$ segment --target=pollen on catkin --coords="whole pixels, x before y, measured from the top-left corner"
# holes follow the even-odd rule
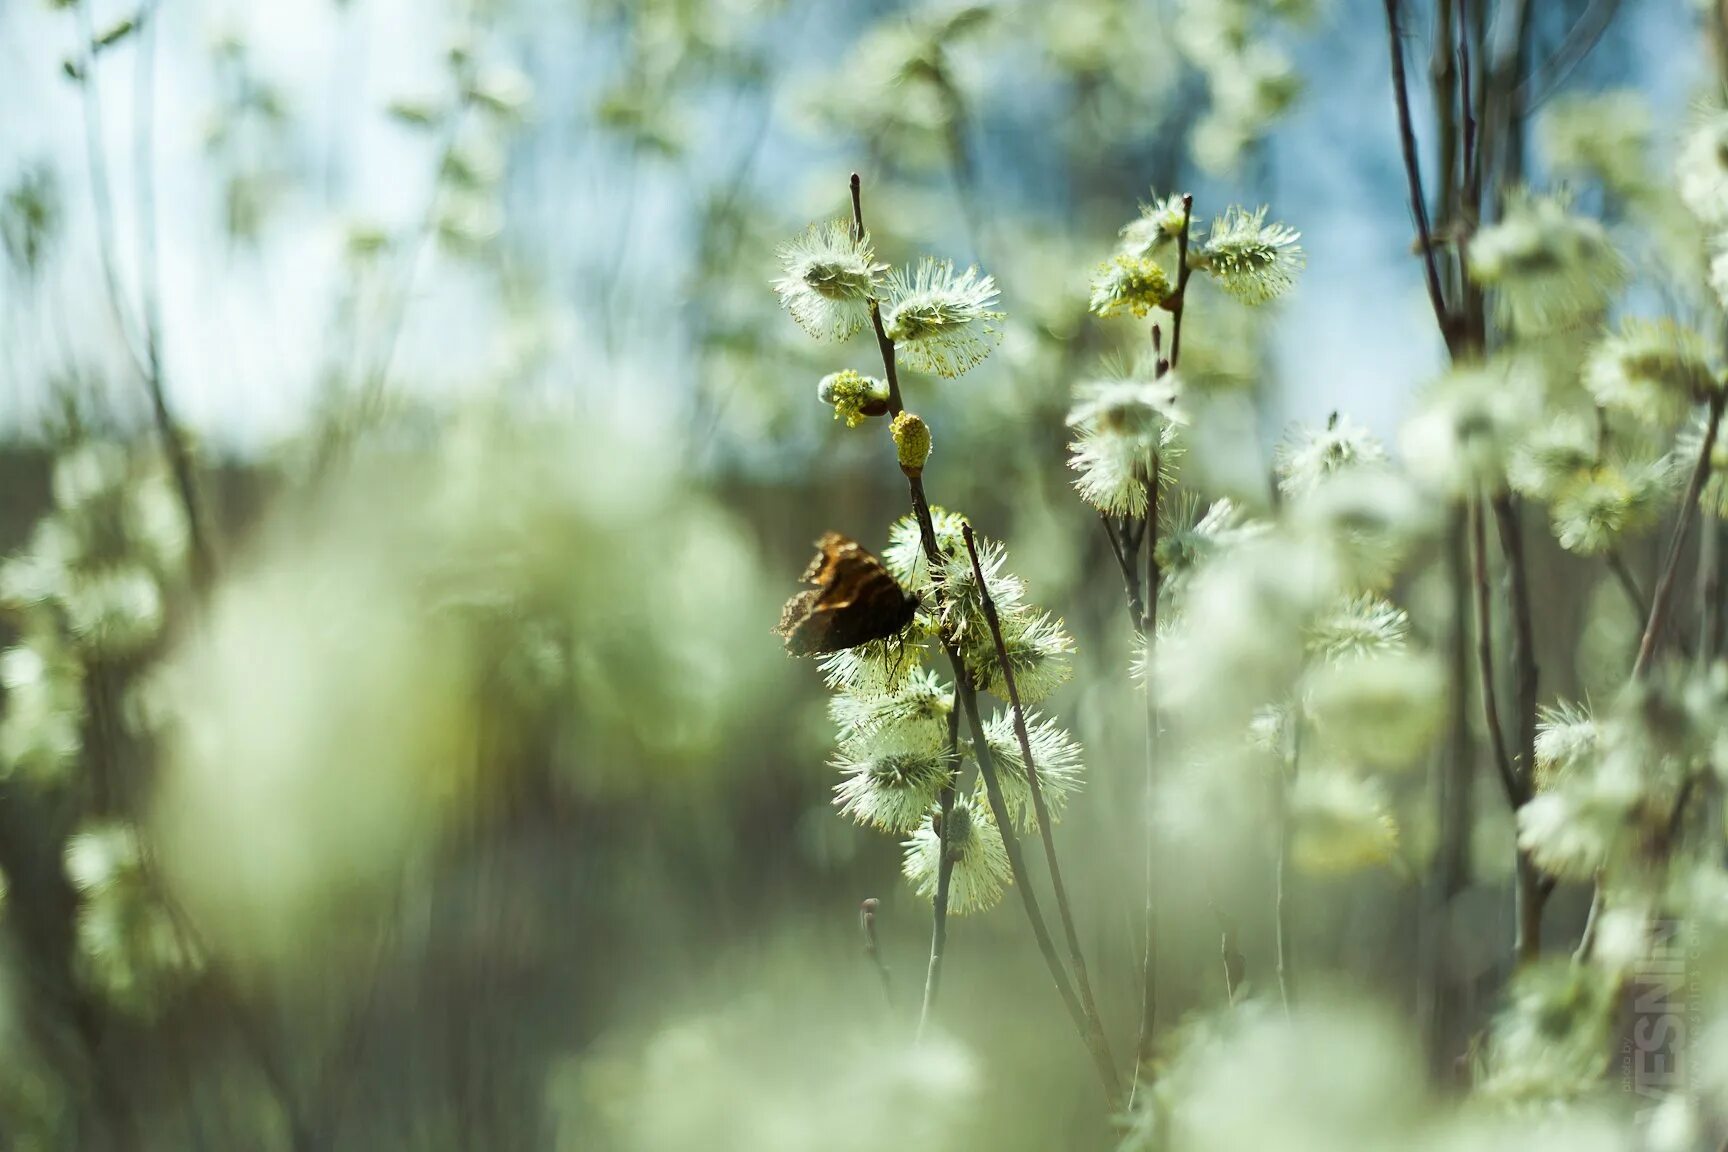
[[[903,411],[894,418],[891,427],[891,432],[897,451],[898,460],[902,470],[908,478],[917,479],[922,475],[923,466],[931,452],[932,439],[928,426],[922,418],[909,411]]]

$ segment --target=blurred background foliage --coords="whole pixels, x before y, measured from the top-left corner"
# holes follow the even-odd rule
[[[785,657],[769,630],[816,534],[832,527],[880,550],[905,497],[896,471],[814,401],[815,381],[870,351],[816,349],[774,307],[775,247],[805,223],[844,212],[847,173],[863,173],[879,252],[930,250],[994,274],[1009,318],[998,354],[965,381],[915,383],[941,497],[1009,544],[1018,572],[1078,637],[1076,682],[1053,701],[1085,744],[1092,775],[1063,826],[1077,902],[1110,1007],[1134,1012],[1133,877],[1138,716],[1106,540],[1071,495],[1063,461],[1070,390],[1110,354],[1132,357],[1144,330],[1088,320],[1088,281],[1138,200],[1184,188],[1209,204],[1274,202],[1316,257],[1282,323],[1197,290],[1182,375],[1209,416],[1193,462],[1207,487],[1264,508],[1279,423],[1349,403],[1383,425],[1439,359],[1409,255],[1376,5],[1352,0],[1094,0],[834,5],[808,0],[342,0],[292,5],[17,0],[0,6],[0,367],[6,383],[0,850],[7,891],[0,947],[0,1143],[9,1149],[1097,1147],[1109,1129],[1068,1041],[1036,956],[1009,909],[956,926],[939,1044],[909,1045],[927,907],[900,880],[897,847],[835,817],[819,676]],[[1320,881],[1299,929],[1310,962],[1406,1011],[1421,943],[1407,871]],[[1172,1006],[1216,1000],[1217,907],[1262,905],[1269,846],[1231,829],[1195,876],[1167,878],[1163,994]],[[1636,11],[1568,82],[1641,84],[1667,115],[1704,64],[1683,53],[1686,13]],[[1577,684],[1638,626],[1590,583],[1554,578],[1540,628],[1561,649],[1582,635]],[[1489,869],[1457,905],[1459,978],[1495,988],[1505,965],[1504,878]],[[877,896],[890,999],[861,953],[856,907]],[[1270,922],[1236,924],[1250,984],[1270,980]],[[1554,49],[1588,4],[1537,5],[1535,43]],[[1419,631],[1446,616],[1445,589],[1411,588]],[[1478,835],[1504,847],[1511,821],[1485,805]],[[1556,692],[1579,696],[1571,668],[1552,668]],[[1316,1022],[1318,1051],[1354,1046]]]

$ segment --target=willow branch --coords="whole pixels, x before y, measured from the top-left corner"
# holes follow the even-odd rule
[[[1409,102],[1398,0],[1385,0],[1385,6],[1392,80],[1401,149],[1412,212],[1415,220],[1429,298],[1438,324],[1450,348],[1453,325],[1444,296],[1426,202]]]
[[[1514,94],[1518,114],[1527,116],[1558,91],[1573,70],[1598,44],[1620,9],[1620,0],[1592,0],[1549,59],[1519,85]]]
[[[1025,713],[1008,653],[997,609],[987,587],[971,525],[966,522],[961,530],[979,592],[981,607],[990,631],[1009,704],[1012,723],[1023,759],[1028,786],[1068,952],[1072,971],[1089,1025],[1102,1044],[1104,1032],[1093,994],[1067,891],[1062,877],[1053,837],[1053,824],[1033,755]]]
[[[1164,375],[1166,371],[1175,369],[1179,364],[1183,316],[1185,311],[1186,296],[1185,291],[1192,272],[1188,257],[1190,239],[1189,234],[1192,218],[1193,194],[1184,194],[1182,227],[1178,237],[1178,273],[1176,290],[1173,294],[1173,303],[1169,305],[1172,315],[1172,330],[1171,351],[1167,369],[1160,365],[1158,375]]]
[[[1641,678],[1647,673],[1656,653],[1674,597],[1681,554],[1686,536],[1711,466],[1711,457],[1719,431],[1724,403],[1724,393],[1718,391],[1710,400],[1705,434],[1680,507],[1662,571],[1652,598],[1650,612],[1633,671],[1634,680]]]
[[[940,824],[937,830],[940,853],[932,917],[932,939],[917,1033],[921,1038],[933,1013],[946,947],[947,914],[954,861],[948,850],[947,840],[955,800],[958,769],[958,735],[960,716],[959,688],[957,683],[949,711],[947,754],[949,769],[939,797]]]
[[[1471,499],[1469,511],[1470,553],[1475,620],[1477,667],[1482,710],[1496,767],[1510,807],[1515,811],[1524,801],[1519,779],[1513,769],[1499,715],[1492,645],[1492,630],[1484,519],[1481,497]]]

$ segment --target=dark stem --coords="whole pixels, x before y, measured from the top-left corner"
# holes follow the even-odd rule
[[[1188,263],[1189,233],[1192,217],[1193,195],[1184,193],[1183,200],[1184,215],[1181,231],[1178,238],[1178,273],[1174,301],[1170,306],[1172,314],[1172,329],[1171,350],[1167,368],[1160,362],[1157,374],[1161,376],[1178,367],[1181,347],[1182,322],[1185,309],[1185,292],[1192,270]]]
[[[1040,951],[1072,1020],[1091,1054],[1107,1096],[1113,1101],[1118,1099],[1120,1091],[1119,1077],[1101,1030],[1088,1018],[1068,979],[1042,916],[1018,840],[1014,832],[993,757],[989,750],[975,692],[966,676],[964,664],[957,650],[949,649],[958,681],[963,684],[961,699],[992,814],[1001,832],[1012,875]]]
[[[1639,619],[1647,619],[1649,612],[1649,606],[1637,584],[1636,579],[1619,550],[1610,548],[1605,554],[1605,559],[1613,575],[1625,594]]]
[[[894,1002],[892,982],[890,972],[881,951],[876,925],[876,917],[880,907],[879,901],[871,896],[860,903],[860,919],[864,951],[878,975],[888,1007],[892,1009]]]
[[[1437,0],[1430,61],[1430,82],[1437,123],[1438,179],[1437,225],[1443,234],[1456,229],[1459,138],[1457,123],[1458,103],[1458,75],[1455,27],[1455,0]],[[1451,288],[1449,279],[1444,287]]]
[[[1094,998],[1068,895],[1062,877],[1053,837],[1053,825],[1033,755],[1024,709],[1002,631],[998,613],[983,573],[972,526],[967,522],[961,529],[978,589],[982,610],[990,631],[1010,708],[1010,716],[1023,759],[1028,786],[1073,974],[1089,1025],[1102,1044],[1104,1031]]]
[[[1458,14],[1459,100],[1462,118],[1463,140],[1463,181],[1466,188],[1478,188],[1477,172],[1480,161],[1478,127],[1474,105],[1475,96],[1472,75],[1470,46],[1471,40],[1468,0],[1457,0]]]
[[[1456,1081],[1457,1034],[1454,1016],[1459,1005],[1458,985],[1447,959],[1452,955],[1452,903],[1468,884],[1475,777],[1469,714],[1469,685],[1471,662],[1471,577],[1467,540],[1467,515],[1462,505],[1454,505],[1446,533],[1446,559],[1452,604],[1448,632],[1448,737],[1434,767],[1434,792],[1438,841],[1432,862],[1423,927],[1419,1003],[1427,1035],[1430,1070],[1440,1083]]]
[[[1444,297],[1426,202],[1409,102],[1398,0],[1385,0],[1392,79],[1402,154],[1412,211],[1415,219],[1429,297],[1435,317],[1449,348],[1452,346],[1454,325]]]
[[[1136,629],[1142,628],[1145,615],[1140,578],[1131,543],[1111,520],[1108,514],[1100,513],[1100,518],[1106,532],[1113,555],[1123,575],[1125,592],[1132,623]]]
[[[872,298],[870,305],[870,313],[873,329],[884,366],[885,377],[889,392],[889,418],[899,415],[904,409],[898,377],[894,342],[887,336],[881,319],[879,302]],[[854,241],[861,241],[866,233],[861,204],[861,178],[855,171],[850,178],[850,188],[854,220]],[[933,532],[926,542],[926,552],[934,543]]]
[[[1621,0],[1591,0],[1590,5],[1579,17],[1555,51],[1543,65],[1520,83],[1513,95],[1518,116],[1528,116],[1559,89],[1572,71],[1598,44],[1619,10]]]
[[[1510,658],[1514,680],[1518,742],[1514,766],[1520,777],[1523,795],[1528,798],[1532,790],[1532,775],[1535,759],[1536,713],[1539,671],[1535,658],[1534,616],[1519,516],[1510,496],[1501,491],[1491,501],[1509,579],[1513,628]]]
[[[1711,458],[1718,433],[1724,405],[1724,393],[1718,392],[1711,398],[1705,433],[1699,454],[1682,501],[1661,574],[1653,596],[1649,615],[1633,671],[1634,680],[1641,678],[1647,673],[1656,653],[1676,589],[1679,564],[1684,542],[1704,484],[1711,467]]]
[[[1513,806],[1513,812],[1532,796],[1538,672],[1534,657],[1533,615],[1519,518],[1509,496],[1502,491],[1491,500],[1509,578],[1512,619],[1510,660],[1513,674],[1518,743],[1512,768],[1517,781],[1519,799]],[[1520,964],[1538,959],[1541,949],[1543,912],[1551,887],[1528,854],[1520,849],[1515,854],[1516,916],[1515,956]]]
[[[1159,455],[1153,450],[1148,481],[1148,505],[1145,523],[1145,598],[1140,607],[1139,628],[1146,651],[1145,674],[1146,750],[1143,780],[1143,807],[1140,821],[1144,838],[1141,983],[1141,1010],[1135,1067],[1135,1086],[1152,1057],[1156,1027],[1157,994],[1156,977],[1157,948],[1156,863],[1153,818],[1159,738],[1159,717],[1153,664],[1161,574],[1157,556],[1161,492]],[[1180,311],[1176,319],[1176,333],[1180,332]]]
[[[1470,551],[1474,605],[1479,696],[1496,768],[1503,785],[1509,806],[1514,811],[1523,804],[1525,798],[1507,750],[1499,715],[1492,645],[1492,629],[1484,518],[1481,497],[1471,499],[1469,510]]]
[[[947,842],[955,797],[958,771],[958,735],[960,716],[959,688],[957,684],[948,717],[948,746],[949,774],[939,796],[940,825],[937,831],[940,854],[932,917],[932,939],[917,1034],[922,1037],[931,1017],[939,987],[941,971],[946,949],[947,915],[953,865]]]

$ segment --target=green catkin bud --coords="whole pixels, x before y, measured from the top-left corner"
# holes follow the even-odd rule
[[[856,427],[868,417],[885,415],[887,411],[888,391],[886,383],[849,369],[824,376],[818,384],[818,397],[820,401],[833,407],[836,419],[844,419],[849,427]]]
[[[908,478],[915,479],[921,477],[923,466],[931,452],[932,440],[928,426],[919,416],[909,411],[903,411],[893,419],[891,430],[901,468]]]

